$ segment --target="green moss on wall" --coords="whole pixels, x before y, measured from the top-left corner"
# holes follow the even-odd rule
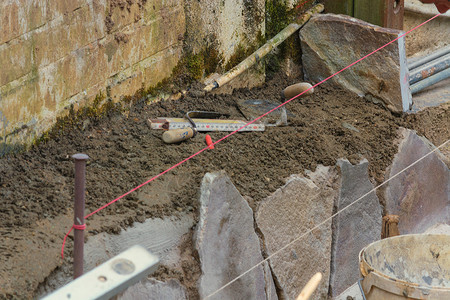
[[[181,77],[185,83],[189,83],[202,78],[216,72],[221,68],[220,63],[223,59],[222,55],[218,52],[218,46],[215,44],[209,44],[199,53],[195,54],[186,50],[184,56],[180,60],[177,65],[173,70],[171,77],[168,79],[164,80],[165,84],[168,80]],[[157,85],[162,88],[161,84]]]
[[[273,37],[288,25],[289,25],[292,19],[292,15],[285,0],[267,0],[265,4],[266,14],[266,38],[269,39]]]
[[[83,128],[83,120],[89,120],[93,124],[94,124],[110,114],[122,110],[121,104],[115,104],[111,101],[105,101],[106,98],[104,94],[100,93],[95,98],[92,105],[80,108],[79,110],[75,111],[73,105],[70,108],[68,115],[62,117],[58,117],[56,123],[33,142],[33,146],[37,146],[65,133],[69,130],[76,128],[81,129]]]
[[[193,79],[197,80],[201,79],[204,73],[204,56],[201,54],[192,54],[187,56],[186,57],[186,63],[187,69],[189,72]]]
[[[239,43],[235,51],[230,57],[228,61],[225,65],[224,68],[226,72],[238,64],[244,59],[247,57],[247,53],[251,52],[250,49],[251,51],[250,47],[248,48],[244,47],[241,43]]]
[[[266,3],[266,38],[269,39],[277,34],[291,23],[295,22],[296,17],[300,15],[316,3],[322,1],[308,0],[302,0],[292,9],[289,8],[285,0],[268,0]],[[291,36],[278,46],[279,51],[276,53],[272,53],[266,56],[267,70],[269,72],[278,72],[282,66],[281,62],[287,57],[292,58],[297,64],[301,64],[301,52],[299,35],[296,33]]]
[[[224,57],[218,51],[219,46],[214,42],[212,42],[207,44],[205,48],[197,54],[190,53],[186,54],[183,60],[187,71],[190,76],[192,80],[200,80],[203,76],[207,76],[217,71],[221,68],[220,64]],[[216,39],[213,35],[209,40],[216,41]]]
[[[235,51],[230,57],[227,63],[225,65],[223,70],[228,71],[235,66],[241,62],[249,56],[254,52],[266,42],[266,39],[262,32],[258,32],[256,40],[253,43],[244,45],[241,43],[238,44]]]
[[[36,44],[34,39],[32,36],[31,41],[32,58],[31,73],[31,79],[33,82],[38,81],[39,77],[37,61],[36,54],[36,48],[35,44]]]
[[[217,71],[217,70],[220,66],[220,62],[223,60],[223,56],[219,53],[217,44],[210,44],[206,46],[206,48],[202,52],[204,64],[205,74],[206,76],[213,73]]]

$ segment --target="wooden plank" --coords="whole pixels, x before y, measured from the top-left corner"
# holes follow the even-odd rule
[[[363,20],[372,24],[388,28],[403,29],[404,0],[354,0],[354,17]]]
[[[384,18],[385,4],[386,0],[355,0],[354,7],[354,17],[378,26],[383,26],[384,22]]]
[[[325,0],[325,13],[330,13],[343,14],[355,17],[369,23],[388,28],[403,29],[404,0]]]
[[[358,0],[325,0],[325,12],[328,13],[343,14],[351,16],[353,16],[353,12],[354,2]]]

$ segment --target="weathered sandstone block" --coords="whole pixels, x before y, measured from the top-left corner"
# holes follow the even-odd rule
[[[384,45],[400,36],[404,33],[398,30],[383,28],[343,15],[326,14],[313,17],[300,31],[302,58],[305,74],[308,80],[319,82],[323,80]],[[409,80],[404,43],[405,39],[401,38],[391,44],[347,69],[329,80],[331,84],[343,87],[361,96],[373,101],[380,101],[393,112],[400,112],[409,110],[412,103],[409,87]]]

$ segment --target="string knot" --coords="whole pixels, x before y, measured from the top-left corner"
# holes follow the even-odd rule
[[[73,228],[77,230],[85,230],[86,228],[86,224],[83,224],[79,225],[73,224]]]

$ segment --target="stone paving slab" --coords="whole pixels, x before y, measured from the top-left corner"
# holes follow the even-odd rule
[[[275,252],[323,221],[332,215],[334,201],[338,194],[335,186],[338,176],[335,168],[318,166],[316,172],[308,172],[308,177],[302,177],[295,175],[291,176],[286,184],[260,203],[256,216],[257,225],[262,234],[267,254],[272,256]],[[282,297],[286,299],[295,299],[301,291],[304,286],[315,273],[320,271],[323,275],[322,281],[317,290],[311,299],[325,299],[328,294],[330,267],[332,234],[331,229],[331,220],[324,225],[275,255],[270,260],[271,267]]]
[[[330,284],[331,286],[331,294],[334,298],[340,294],[360,278],[358,258],[359,252],[367,245],[380,239],[381,235],[382,211],[378,198],[374,191],[354,204],[350,206],[333,219],[333,243]],[[369,179],[368,168],[368,161],[365,159],[358,164],[352,165],[348,160],[340,159],[337,163],[341,171],[341,182],[339,196],[335,204],[336,211],[342,210],[349,205],[369,192],[374,187]]]
[[[154,279],[146,279],[130,287],[117,297],[118,300],[152,300],[171,299],[175,299],[179,300],[188,299],[187,297],[185,288],[176,279],[171,279],[166,282],[159,281]]]
[[[420,161],[397,176],[387,183],[384,189],[384,193],[387,213],[399,215],[400,219],[398,227],[401,234],[423,233],[428,228],[439,223],[450,223],[450,174],[449,169],[439,153],[435,152]],[[401,136],[398,148],[398,152],[395,156],[392,164],[388,169],[386,175],[386,179],[390,178],[421,158],[423,157],[436,147],[424,138],[417,135],[416,132],[406,129],[400,129],[400,136]]]
[[[195,246],[198,252],[201,264],[202,274],[198,284],[200,297],[203,299],[220,288],[227,283],[248,270],[263,260],[259,240],[254,229],[253,212],[246,201],[240,194],[224,171],[213,173],[208,173],[204,176],[201,187],[200,206],[200,217],[195,236]],[[228,287],[208,299],[277,299],[273,291],[273,281],[265,272],[271,271],[262,264],[257,267]],[[267,296],[266,289],[272,292]],[[266,285],[266,279],[271,280]]]

